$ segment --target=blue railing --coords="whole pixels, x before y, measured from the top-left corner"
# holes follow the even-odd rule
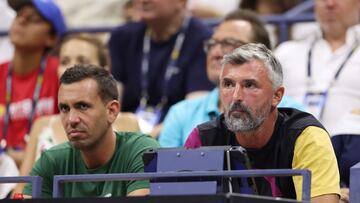
[[[38,176],[15,176],[13,177],[0,177],[0,183],[31,183],[32,185],[32,196],[33,198],[37,198],[41,196],[42,178]]]
[[[62,197],[62,183],[69,182],[111,181],[138,180],[159,178],[200,177],[247,177],[282,176],[302,176],[303,180],[302,191],[302,201],[310,201],[311,181],[311,172],[308,170],[277,169],[266,169],[264,170],[243,170],[221,171],[203,171],[181,172],[172,172],[150,173],[133,173],[111,174],[102,174],[80,175],[60,175],[54,176],[53,187],[53,197],[57,198]]]

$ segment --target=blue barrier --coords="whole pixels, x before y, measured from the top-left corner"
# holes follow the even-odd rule
[[[0,177],[0,183],[31,183],[32,185],[32,196],[33,198],[37,198],[41,196],[42,178],[38,176],[14,176],[12,177]]]
[[[151,173],[136,173],[102,174],[80,175],[58,175],[54,176],[53,183],[53,197],[56,198],[62,197],[62,188],[61,184],[68,182],[86,182],[93,181],[91,182],[102,181],[114,181],[135,180],[139,180],[159,178],[197,177],[252,177],[275,176],[302,176],[303,180],[302,191],[302,201],[310,201],[311,181],[311,172],[307,170],[278,169],[266,169],[264,170],[244,170],[222,171],[204,171],[182,172],[173,172]]]
[[[350,168],[350,195],[350,202],[360,202],[360,162]]]

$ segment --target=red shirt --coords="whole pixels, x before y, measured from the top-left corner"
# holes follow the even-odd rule
[[[7,131],[7,146],[23,149],[26,144],[24,138],[29,130],[28,117],[29,119],[32,109],[32,101],[40,67],[39,67],[27,75],[18,75],[13,72],[12,77],[11,100],[9,111],[10,113],[10,119]],[[58,113],[57,104],[57,95],[59,86],[59,82],[57,74],[58,59],[50,56],[47,61],[39,98],[36,102],[34,120],[38,117],[44,115],[49,115]],[[0,65],[0,135],[2,139],[3,137],[4,118],[6,106],[5,102],[6,90],[6,84],[8,73],[9,62]]]

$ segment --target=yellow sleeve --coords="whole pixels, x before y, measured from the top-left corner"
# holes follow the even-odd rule
[[[326,194],[336,194],[340,195],[340,180],[337,162],[335,154],[328,133],[324,129],[313,126],[309,126],[300,134],[295,143],[293,160],[292,165],[292,169],[307,169],[312,172],[311,179],[311,198]],[[297,200],[301,200],[302,192],[302,176],[293,176],[294,184],[297,196]]]

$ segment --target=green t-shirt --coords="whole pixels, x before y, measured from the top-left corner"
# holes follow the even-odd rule
[[[54,175],[87,174],[131,173],[136,173],[145,171],[142,159],[143,152],[148,149],[152,149],[160,147],[157,141],[150,137],[140,133],[128,132],[116,132],[116,150],[110,161],[104,165],[94,169],[87,169],[81,157],[80,151],[72,147],[68,142],[54,147],[43,152],[40,158],[35,164],[30,174],[33,176],[40,176],[43,178],[42,193],[41,197],[52,197],[53,179]],[[131,181],[82,182],[75,182],[63,183],[63,197],[72,197],[123,196],[135,190],[143,188],[148,188],[149,184],[148,180],[135,180]],[[31,195],[31,184],[27,184],[24,189],[23,193],[27,195]]]

